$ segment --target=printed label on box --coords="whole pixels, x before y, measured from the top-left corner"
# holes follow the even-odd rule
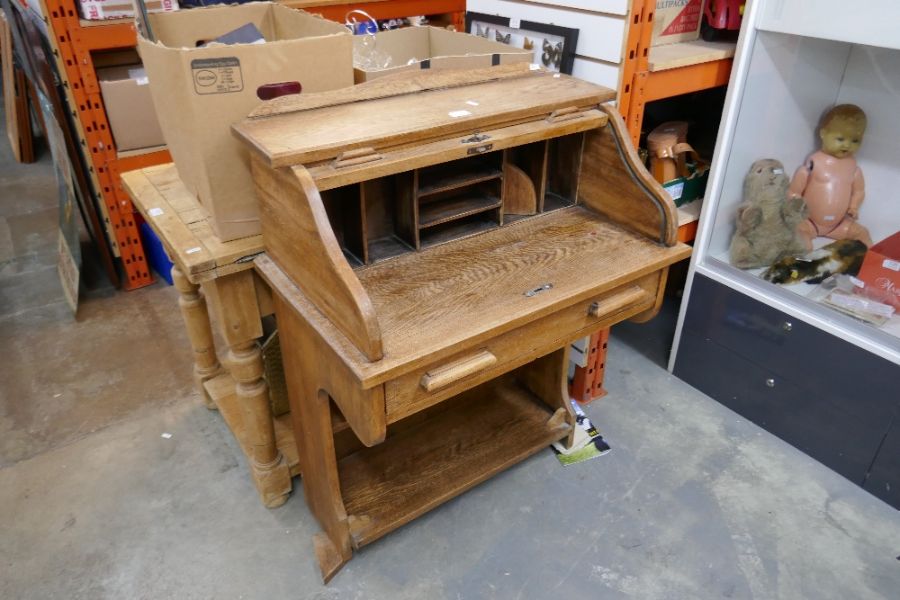
[[[241,92],[243,88],[242,74],[239,59],[235,57],[225,57],[210,59],[196,59],[191,61],[192,75],[196,94],[203,95]]]
[[[663,30],[661,34],[663,36],[680,34],[697,30],[700,24],[702,13],[702,4],[701,0],[657,0],[657,11],[671,9],[681,9],[668,25]]]
[[[663,186],[664,188],[669,194],[674,201],[680,199],[682,195],[684,190],[685,184],[683,180],[672,183],[669,183]]]

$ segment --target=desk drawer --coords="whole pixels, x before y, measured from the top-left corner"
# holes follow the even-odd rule
[[[394,422],[540,357],[578,338],[650,309],[654,306],[659,289],[660,273],[655,273],[635,282],[575,304],[508,332],[389,381],[385,385],[385,400],[388,423]]]

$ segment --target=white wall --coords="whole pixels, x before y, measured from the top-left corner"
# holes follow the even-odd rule
[[[573,70],[574,76],[617,90],[619,86],[620,67],[626,33],[627,0],[542,0],[538,2],[527,0],[468,0],[467,9],[471,11],[579,29],[579,36]]]

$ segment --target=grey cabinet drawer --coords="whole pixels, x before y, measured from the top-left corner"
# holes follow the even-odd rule
[[[681,338],[674,374],[736,412],[803,451],[857,484],[862,483],[890,420],[889,411],[859,411],[852,403],[832,394],[811,393],[792,381],[788,380],[701,336],[685,331]]]
[[[842,398],[855,411],[891,411],[898,403],[897,387],[900,380],[900,367],[883,359],[703,276],[697,275],[694,279],[683,329],[711,340],[764,369],[791,381],[811,394]]]
[[[703,276],[695,274],[674,371],[677,376],[850,479],[900,508],[896,480],[900,475],[900,450],[888,448],[888,442],[900,445],[898,432],[885,437],[895,415],[900,415],[900,399],[896,391],[900,376],[900,367]]]

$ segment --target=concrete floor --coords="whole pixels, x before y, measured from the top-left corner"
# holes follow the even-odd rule
[[[299,490],[281,509],[263,509],[249,479],[244,458],[219,415],[204,408],[191,383],[188,344],[178,315],[175,289],[159,284],[126,294],[101,287],[88,294],[75,319],[65,305],[55,272],[55,188],[46,152],[37,166],[13,164],[4,138],[0,145],[0,412],[0,598],[259,598],[326,599],[697,598],[897,598],[900,582],[900,513],[667,373],[662,367],[671,330],[671,313],[656,325],[619,327],[610,344],[606,397],[587,409],[614,448],[610,455],[563,469],[548,449],[361,551],[327,587],[321,586],[310,539],[317,529]]]

